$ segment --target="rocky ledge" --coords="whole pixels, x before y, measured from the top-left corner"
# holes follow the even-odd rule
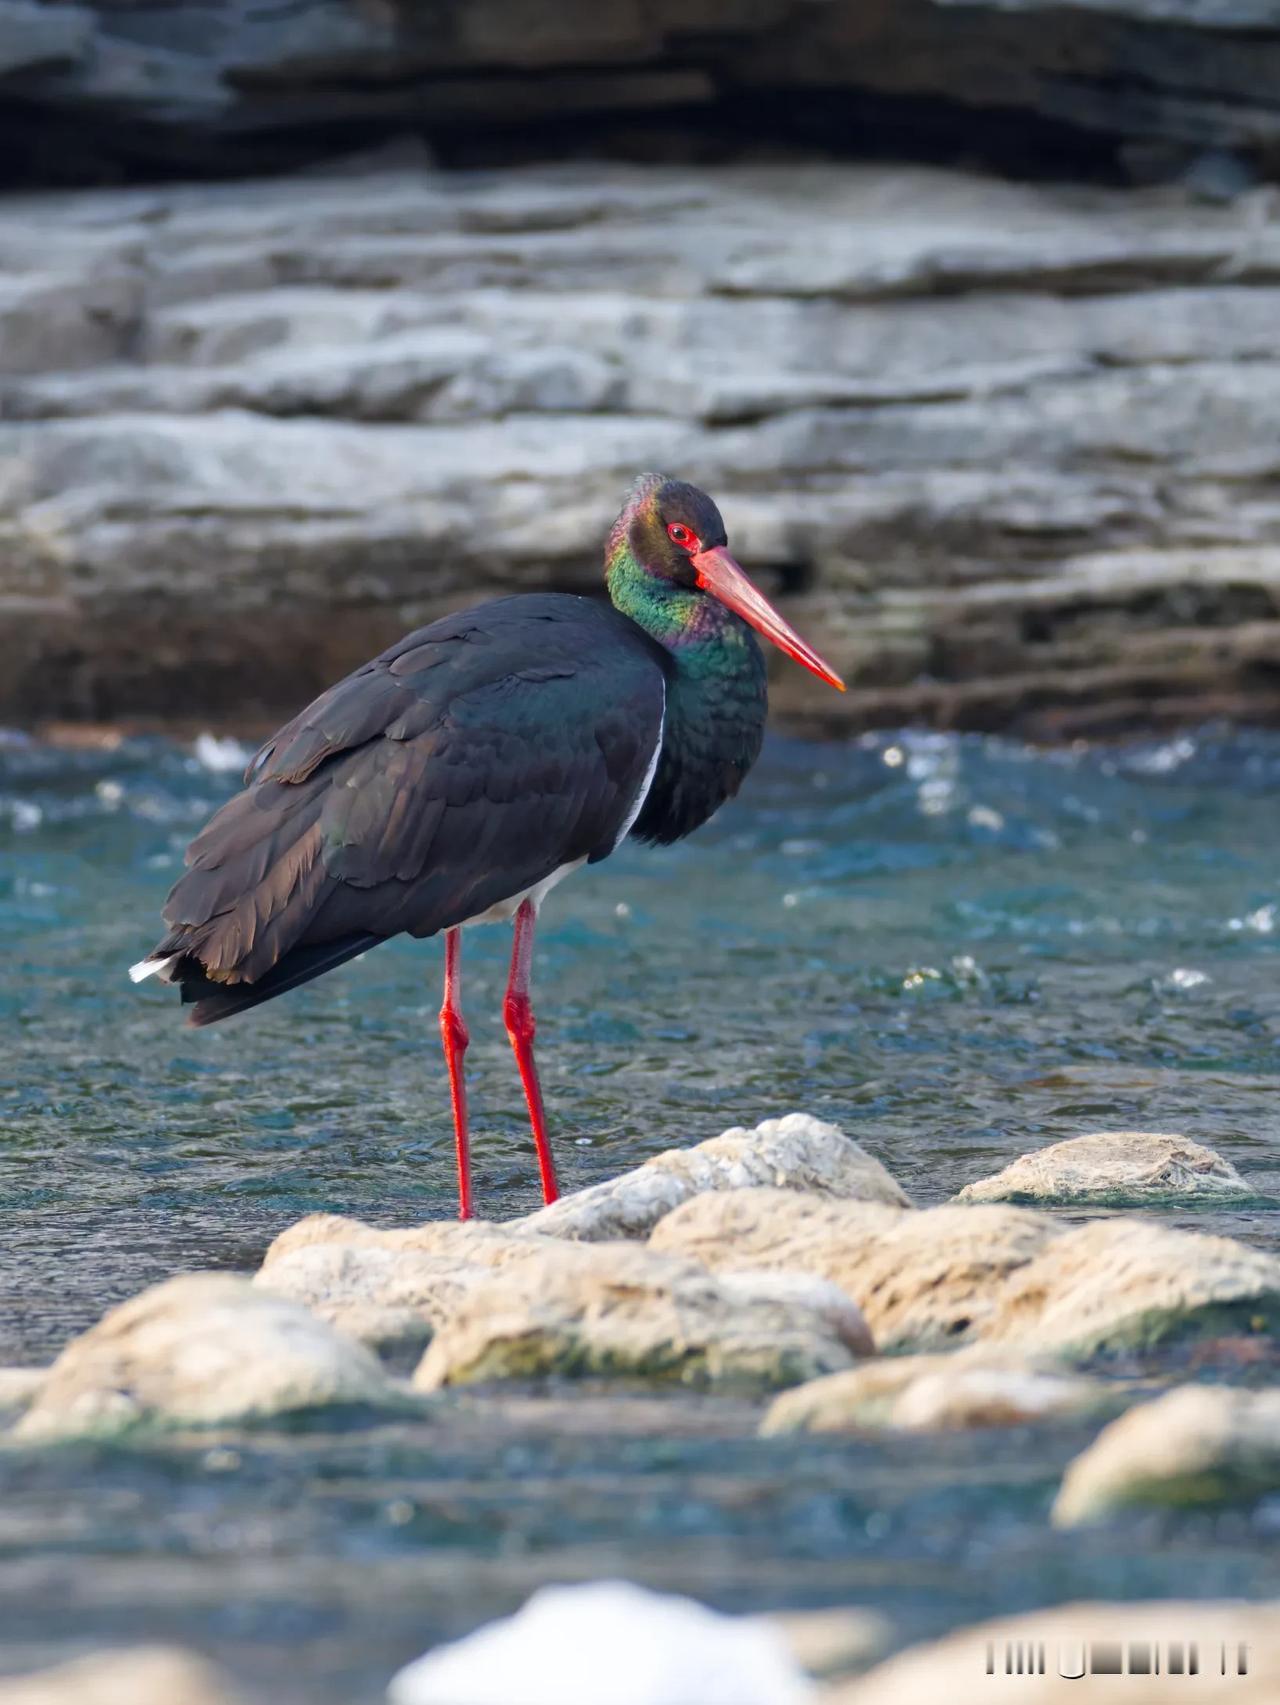
[[[233,717],[242,725],[274,719],[405,630],[456,606],[512,588],[598,589],[601,539],[634,473],[655,466],[696,478],[720,498],[740,557],[852,683],[840,698],[776,658],[775,707],[796,727],[833,730],[912,721],[1063,736],[1229,714],[1280,721],[1280,512],[1275,479],[1280,426],[1280,231],[1267,187],[1208,204],[1188,188],[1116,189],[1021,185],[954,171],[831,164],[714,167],[561,166],[449,173],[413,163],[247,183],[18,196],[0,207],[0,616],[7,636],[0,720]],[[89,28],[79,7],[25,7],[49,28]]]

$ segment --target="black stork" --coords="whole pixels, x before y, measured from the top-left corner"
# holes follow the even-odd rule
[[[451,1089],[462,1219],[473,1213],[463,1059],[469,1039],[460,1004],[460,931],[467,923],[514,918],[514,945],[503,1011],[527,1102],[545,1201],[558,1194],[533,1050],[530,972],[537,911],[551,887],[579,867],[608,857],[626,836],[667,845],[697,829],[738,789],[761,747],[766,714],[765,666],[752,627],[820,678],[843,691],[841,680],[767,602],[728,552],[724,523],[712,499],[691,484],[650,473],[639,479],[608,537],[604,561],[610,603],[563,593],[499,598],[418,629],[325,692],[262,746],[247,768],[245,789],[221,808],[187,849],[186,868],[163,908],[168,932],[129,974],[177,983],[196,1027],[218,1022],[297,987],[401,933],[445,937],[445,989],[440,1021]]]

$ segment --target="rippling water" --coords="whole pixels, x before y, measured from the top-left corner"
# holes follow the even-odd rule
[[[1280,1190],[1280,736],[1208,732],[1156,744],[1047,753],[981,737],[877,736],[840,748],[774,740],[739,800],[689,843],[662,853],[632,847],[560,888],[545,909],[536,982],[540,1053],[564,1186],[592,1182],[661,1149],[797,1107],[834,1119],[881,1158],[924,1205],[1034,1147],[1090,1129],[1177,1129],[1219,1148],[1265,1189]],[[242,754],[232,742],[128,740],[109,750],[63,751],[12,737],[0,749],[0,929],[3,933],[0,1171],[4,1219],[0,1360],[41,1361],[118,1299],[184,1267],[252,1267],[276,1229],[322,1207],[392,1224],[453,1211],[452,1141],[436,1025],[441,967],[437,944],[396,943],[248,1017],[200,1033],[184,1029],[172,990],[128,985],[124,968],[150,946],[186,840],[234,786]],[[398,1657],[422,1635],[464,1625],[549,1570],[573,1574],[577,1548],[688,1586],[697,1546],[720,1548],[708,1591],[728,1603],[877,1596],[918,1629],[997,1606],[1090,1590],[1079,1557],[1042,1528],[1062,1445],[1041,1434],[1029,1462],[976,1471],[985,1449],[970,1441],[944,1447],[969,1490],[906,1492],[893,1477],[916,1447],[825,1446],[788,1480],[743,1491],[782,1447],[740,1443],[742,1484],[701,1462],[698,1442],[634,1446],[638,1473],[705,1472],[704,1496],[673,1486],[623,1513],[558,1483],[554,1443],[528,1446],[551,1480],[510,1498],[515,1430],[492,1447],[507,1504],[394,1524],[384,1508],[433,1471],[430,1439],[382,1433],[375,1454],[348,1441],[258,1447],[220,1479],[182,1446],[165,1459],[108,1452],[24,1469],[23,1495],[0,1522],[0,1548],[32,1544],[43,1562],[117,1552],[129,1613],[84,1612],[118,1631],[173,1598],[161,1624],[262,1671],[270,1642],[316,1632],[356,1552],[386,1572],[416,1558],[430,1594],[444,1545],[488,1552],[496,1569],[465,1603],[396,1604]],[[499,1018],[508,931],[469,931],[464,957],[480,1211],[502,1217],[536,1205],[537,1188],[519,1088]],[[1130,1547],[1126,1591],[1280,1591],[1248,1526]],[[914,1508],[895,1547],[867,1541],[866,1474]],[[376,1697],[368,1618],[337,1666],[353,1691],[299,1692],[298,1698]],[[1277,1247],[1274,1211],[1172,1217]],[[248,1611],[217,1573],[237,1554],[275,1610]],[[63,1510],[79,1487],[87,1500],[68,1537],[49,1539],[50,1503]],[[924,1590],[922,1580],[971,1567],[977,1545],[991,1576]],[[181,1572],[159,1562],[180,1555],[204,1584],[184,1599]],[[347,1495],[362,1510],[337,1535],[330,1516]],[[760,1553],[754,1574],[734,1547],[745,1535]],[[306,1517],[279,1502],[307,1485]],[[334,1546],[332,1578],[311,1552]],[[650,1525],[615,1556],[632,1522]],[[335,1477],[349,1492],[315,1502]]]

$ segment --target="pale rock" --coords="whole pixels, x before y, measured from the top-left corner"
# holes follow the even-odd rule
[[[22,1438],[116,1431],[141,1423],[190,1427],[245,1422],[331,1405],[391,1405],[401,1401],[370,1352],[295,1303],[266,1294],[243,1279],[224,1274],[196,1273],[169,1280],[117,1307],[63,1350],[14,1430]]]
[[[796,1661],[807,1674],[815,1678],[828,1679],[863,1670],[885,1652],[892,1640],[892,1625],[884,1615],[867,1609],[838,1606],[824,1609],[771,1612],[764,1619],[781,1634]]]
[[[410,1227],[380,1228],[348,1216],[315,1212],[290,1225],[277,1235],[264,1255],[260,1272],[265,1273],[284,1257],[297,1250],[317,1246],[353,1246],[394,1250],[408,1250],[455,1259],[462,1265],[477,1262],[496,1265],[517,1243],[516,1231],[484,1220],[431,1220]],[[525,1238],[519,1247],[528,1247]]]
[[[1280,1604],[1199,1600],[1125,1603],[1078,1602],[991,1621],[958,1630],[937,1641],[911,1648],[860,1677],[822,1690],[818,1705],[933,1705],[952,1699],[967,1705],[1072,1705],[1083,1697],[1091,1705],[1168,1705],[1171,1698],[1185,1693],[1204,1705],[1276,1705],[1276,1677],[1280,1672]],[[1091,1674],[1080,1680],[1091,1648],[1114,1648],[1125,1662],[1132,1646],[1159,1647],[1160,1663],[1157,1673]],[[1196,1641],[1201,1659],[1199,1676],[1169,1676],[1167,1658],[1170,1644],[1185,1650],[1189,1641]],[[1045,1674],[1006,1672],[1006,1658],[1027,1647],[1044,1648]],[[1247,1676],[1236,1673],[1240,1645],[1247,1647]],[[988,1653],[994,1673],[986,1674]]]
[[[48,1370],[41,1368],[0,1368],[0,1423],[12,1420],[32,1402],[48,1377]]]
[[[587,1585],[542,1587],[514,1616],[483,1627],[463,1639],[435,1650],[396,1673],[389,1686],[390,1705],[695,1705],[806,1705],[815,1694],[781,1631],[766,1618],[725,1617],[687,1598],[661,1594],[621,1581],[599,1581]]]
[[[876,162],[645,166],[604,163],[439,173],[401,160],[378,171],[11,198],[1,213],[0,587],[8,623],[0,718],[190,714],[196,678],[204,714],[270,719],[297,706],[414,625],[497,591],[598,586],[601,538],[635,472],[653,466],[694,475],[718,497],[741,559],[798,586],[784,607],[851,682],[844,696],[775,659],[774,712],[816,726],[1017,724],[1052,735],[1204,715],[1272,716],[1280,520],[1270,448],[1280,437],[1275,338],[1279,239],[1265,189],[1211,206],[1177,193],[1042,183]],[[900,78],[925,15],[956,39],[944,6],[908,7],[897,38],[890,6],[870,33],[858,9],[788,4],[745,88],[772,77],[789,44],[817,28],[799,84],[839,62],[869,77],[874,33],[889,81]],[[355,18],[352,4],[312,2],[298,32]],[[221,85],[201,55],[164,53],[160,66]],[[617,72],[628,88],[705,74],[666,67]],[[1010,61],[1004,35],[969,63],[980,82]],[[378,102],[387,91],[385,67],[334,98]],[[534,74],[522,89],[562,113],[568,91]],[[150,53],[134,69],[154,116],[161,107]],[[22,13],[41,36],[67,8],[28,5]],[[1216,44],[1258,80],[1257,46]],[[1116,110],[1112,77],[1086,97],[1095,115]],[[599,66],[572,78],[578,94],[604,99]],[[1052,78],[1054,101],[1078,97],[1088,77]],[[513,99],[504,76],[465,99]],[[462,94],[446,67],[430,102]],[[288,608],[288,644],[263,611]],[[494,37],[524,43],[525,17]]]
[[[253,1282],[258,1288],[299,1302],[343,1333],[382,1351],[421,1349],[441,1323],[451,1318],[462,1298],[496,1268],[513,1263],[536,1264],[544,1250],[558,1251],[556,1240],[508,1233],[485,1222],[430,1222],[414,1227],[383,1230],[338,1215],[312,1215],[281,1233],[271,1245]]]
[[[489,1276],[491,1267],[461,1264],[456,1258],[409,1249],[399,1250],[350,1244],[317,1244],[288,1251],[254,1277],[255,1287],[302,1304],[339,1331],[381,1352],[423,1347],[441,1322],[449,1317],[468,1287]]]
[[[988,1341],[1024,1344],[1040,1353],[1084,1357],[1110,1350],[1145,1350],[1172,1339],[1224,1331],[1280,1332],[1280,1258],[1229,1238],[1175,1230],[1158,1223],[1127,1216],[1096,1220],[1064,1231],[1003,1284],[981,1335]],[[997,1211],[976,1206],[949,1210],[959,1214]]]
[[[793,1191],[751,1190],[724,1197],[696,1197],[658,1222],[649,1247],[696,1258],[714,1269],[753,1267],[800,1269],[830,1279],[857,1302],[881,1352],[946,1348],[982,1335],[996,1308],[1002,1283],[1061,1232],[1050,1216],[1011,1206],[943,1207],[906,1213],[878,1204],[835,1202],[810,1203]]]
[[[904,1210],[884,1203],[840,1201],[791,1189],[762,1186],[693,1197],[663,1217],[650,1233],[649,1247],[677,1253],[719,1269],[739,1255],[752,1267],[819,1270],[813,1263],[812,1250],[857,1244],[896,1222]]]
[[[1023,1425],[1113,1410],[1125,1401],[1124,1387],[1071,1373],[1012,1354],[1003,1355],[977,1347],[951,1354],[888,1357],[793,1388],[774,1399],[760,1428],[763,1434],[881,1429],[922,1432]]]
[[[238,1697],[218,1671],[204,1659],[189,1651],[156,1645],[97,1651],[32,1674],[0,1678],[0,1705],[237,1705]]]
[[[415,1373],[414,1386],[427,1392],[445,1385],[500,1380],[529,1380],[548,1375],[621,1378],[659,1383],[753,1389],[777,1388],[849,1366],[867,1347],[866,1327],[855,1308],[840,1305],[826,1286],[815,1292],[810,1283],[757,1287],[736,1277],[726,1282],[695,1264],[625,1242],[582,1244],[564,1241],[556,1253],[544,1252],[534,1264],[507,1266],[463,1295],[451,1319],[439,1328]]]
[[[965,1186],[955,1199],[959,1202],[1017,1202],[1115,1207],[1153,1205],[1201,1205],[1226,1206],[1256,1198],[1257,1193],[1230,1162],[1211,1149],[1179,1135],[1126,1131],[1087,1134],[1025,1154],[999,1172]]]
[[[838,1128],[803,1113],[764,1120],[752,1130],[737,1126],[692,1147],[667,1150],[620,1176],[574,1193],[527,1217],[521,1224],[529,1230],[585,1241],[625,1237],[644,1238],[664,1215],[694,1196],[761,1186],[786,1187],[820,1197],[911,1207],[910,1200],[884,1167]]]
[[[1056,1526],[1073,1526],[1102,1519],[1119,1510],[1136,1506],[1189,1506],[1249,1501],[1280,1490],[1280,1390],[1254,1391],[1224,1387],[1183,1386],[1132,1409],[1105,1427],[1092,1444],[1069,1464],[1052,1513]]]

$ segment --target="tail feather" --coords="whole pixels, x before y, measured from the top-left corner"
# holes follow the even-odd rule
[[[318,977],[383,942],[387,937],[367,932],[343,937],[330,942],[300,946],[288,952],[267,972],[253,983],[221,984],[209,978],[195,959],[180,959],[171,978],[180,985],[183,1004],[194,1004],[187,1023],[194,1027],[206,1026],[250,1009]]]

